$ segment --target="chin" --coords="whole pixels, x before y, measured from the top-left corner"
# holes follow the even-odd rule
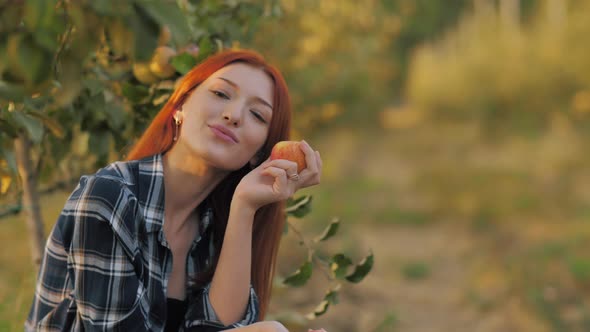
[[[235,158],[232,158],[232,156],[219,156],[211,155],[208,159],[213,167],[226,171],[233,172],[241,169],[248,165],[248,161],[241,162]]]
[[[223,146],[218,146],[215,144],[205,144],[205,149],[203,144],[192,144],[188,147],[193,153],[202,159],[213,168],[230,172],[236,171],[248,166],[249,159],[244,156],[236,156],[235,152]]]

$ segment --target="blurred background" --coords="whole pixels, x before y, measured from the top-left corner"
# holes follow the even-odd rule
[[[373,252],[374,267],[360,283],[341,283],[317,263],[308,284],[299,288],[284,287],[280,281],[299,266],[309,252],[295,232],[286,232],[281,248],[277,285],[271,305],[271,318],[281,319],[295,331],[306,331],[308,327],[323,327],[330,331],[413,332],[462,331],[590,331],[590,158],[585,154],[590,148],[590,2],[563,0],[385,0],[162,1],[153,3],[148,1],[4,1],[0,2],[0,170],[2,196],[0,200],[0,331],[21,330],[32,299],[39,239],[45,237],[79,176],[119,158],[169,95],[174,83],[190,66],[222,47],[254,48],[282,70],[289,85],[294,104],[294,139],[304,138],[321,153],[325,166],[321,185],[304,192],[313,196],[310,214],[289,220],[291,226],[306,237],[317,234],[334,218],[340,219],[338,234],[316,245],[318,255],[344,254],[355,262]],[[338,293],[338,302],[331,296],[328,310],[311,321],[303,316],[332,295]],[[34,220],[43,220],[44,233],[36,231]]]

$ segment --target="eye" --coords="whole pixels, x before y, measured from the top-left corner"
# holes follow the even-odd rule
[[[265,123],[266,123],[266,121],[262,115],[258,112],[256,110],[252,110],[250,111],[260,122]]]
[[[211,90],[211,92],[215,95],[220,98],[227,99],[229,100],[229,96],[225,93],[221,91],[217,90]]]

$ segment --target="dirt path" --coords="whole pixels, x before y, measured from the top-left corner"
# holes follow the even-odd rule
[[[392,331],[405,332],[474,332],[547,331],[545,327],[523,309],[516,298],[501,297],[501,303],[488,307],[473,299],[472,279],[474,267],[482,262],[477,249],[478,244],[471,232],[458,226],[446,224],[435,224],[420,227],[395,225],[378,227],[374,226],[361,232],[349,231],[358,235],[361,250],[372,249],[375,254],[374,270],[360,285],[346,284],[342,291],[339,304],[332,307],[326,316],[318,318],[312,327],[323,326],[331,332],[355,332],[359,331],[378,332]],[[301,311],[310,310],[310,301],[305,299],[316,298],[324,290],[314,291],[312,287],[303,290],[287,291],[292,301],[298,303]],[[422,278],[408,278],[403,274],[404,267],[416,262],[427,267],[428,274]],[[490,296],[494,296],[495,285],[491,283],[488,288]]]

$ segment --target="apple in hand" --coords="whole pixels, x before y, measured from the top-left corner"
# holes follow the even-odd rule
[[[292,161],[297,163],[297,171],[298,173],[307,167],[306,163],[305,156],[304,152],[300,149],[301,142],[295,141],[279,141],[273,148],[270,155],[270,160],[280,159],[284,159]]]

